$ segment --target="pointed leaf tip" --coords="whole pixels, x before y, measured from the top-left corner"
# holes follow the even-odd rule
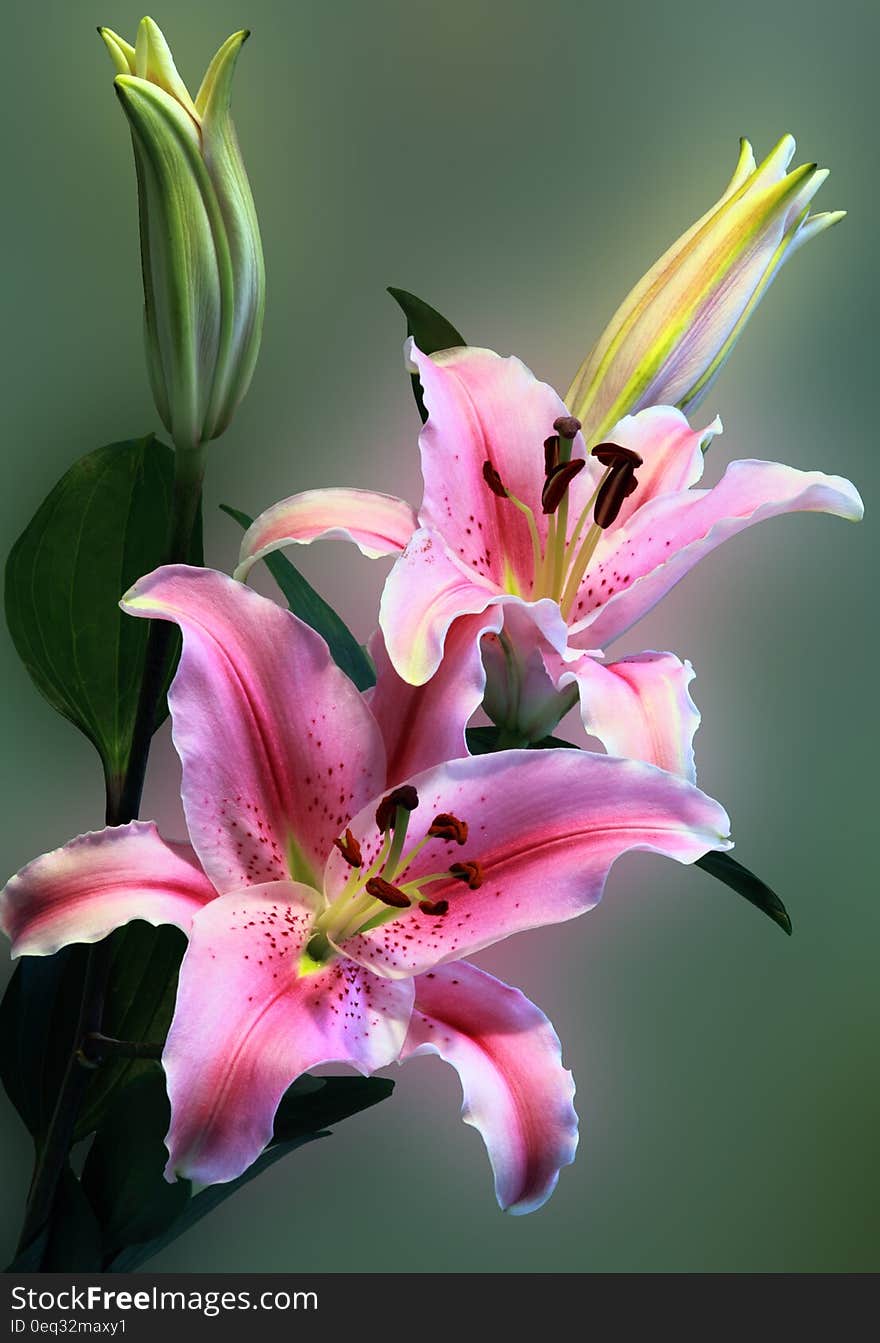
[[[699,858],[696,865],[726,885],[768,916],[790,937],[793,931],[791,919],[781,899],[768,885],[728,853],[712,851]]]

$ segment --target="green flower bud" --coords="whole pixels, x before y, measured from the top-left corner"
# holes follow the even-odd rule
[[[250,383],[259,348],[265,299],[265,274],[258,219],[229,111],[233,70],[248,31],[232,34],[213,57],[194,102],[178,73],[165,38],[152,19],[141,20],[134,48],[106,27],[99,30],[117,69],[115,88],[131,129],[137,174],[148,368],[158,411],[178,448],[195,448],[223,432]]]

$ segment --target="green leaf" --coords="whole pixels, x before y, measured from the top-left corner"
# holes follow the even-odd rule
[[[174,470],[173,452],[150,435],[142,439],[112,444],[89,453],[72,466],[51,491],[13,547],[6,564],[6,618],[15,647],[36,686],[54,708],[78,727],[98,749],[108,780],[121,777],[129,754],[149,624],[126,617],[117,606],[120,598],[137,579],[164,561]],[[201,563],[201,533],[197,525],[190,557]],[[179,648],[177,641],[169,655],[168,680]],[[165,716],[164,698],[157,723]]]
[[[163,1178],[167,1155],[164,1140],[171,1117],[162,1068],[155,1062],[117,1094],[99,1128],[83,1168],[82,1184],[100,1224],[104,1258],[110,1258],[127,1246],[148,1241],[164,1233],[181,1214],[189,1200],[192,1185],[183,1179],[171,1184]]]
[[[87,948],[77,946],[67,948],[50,957],[23,957],[15,969],[0,1005],[0,1078],[10,1099],[38,1147],[48,1126],[72,1048],[78,1020]]]
[[[317,1078],[307,1075],[293,1084],[284,1095],[277,1111],[274,1124],[274,1140],[286,1142],[336,1123],[378,1103],[391,1095],[394,1085],[393,1080],[385,1078],[350,1076]]]
[[[493,725],[465,729],[468,749],[471,755],[480,755],[493,753],[499,749],[498,744],[499,728]],[[581,749],[573,744],[552,736],[548,736],[531,744],[528,749]]]
[[[97,1218],[84,1189],[68,1166],[64,1171],[58,1186],[49,1225],[48,1235],[40,1266],[42,1272],[85,1273],[100,1271],[102,1264],[102,1240]]]
[[[463,346],[467,343],[455,327],[434,308],[408,291],[389,286],[387,291],[398,304],[406,317],[407,335],[413,337],[419,349],[426,354],[432,354],[440,350]],[[420,380],[415,373],[412,377],[413,391],[422,421],[426,421],[428,417],[424,402]]]
[[[335,662],[349,677],[360,691],[375,685],[375,672],[368,657],[351,632],[334,610],[312,587],[285,555],[277,552],[266,557],[265,562],[281,590],[291,611],[323,637]],[[221,505],[221,510],[238,522],[246,531],[254,520],[245,513],[226,505]]]
[[[117,1039],[163,1044],[173,1013],[179,967],[186,945],[185,935],[179,930],[168,926],[156,928],[140,921],[134,921],[112,934],[112,954],[102,1024],[103,1033]],[[156,1068],[150,1060],[107,1059],[93,1073],[77,1123],[76,1138],[85,1137],[100,1125],[102,1117],[115,1094],[132,1080]]]
[[[768,885],[727,853],[712,851],[697,860],[696,865],[726,885],[766,914],[790,936],[792,932],[791,921],[783,902]]]
[[[68,1165],[63,1170],[56,1193],[50,1218],[31,1242],[18,1252],[4,1273],[61,1272],[78,1272],[85,1273],[100,1271],[102,1264],[101,1239],[97,1219],[80,1183]]]
[[[344,1077],[314,1078],[306,1076],[294,1083],[284,1096],[276,1116],[274,1141],[242,1175],[228,1183],[209,1186],[191,1198],[180,1216],[165,1232],[146,1244],[131,1247],[116,1255],[108,1267],[113,1272],[130,1272],[166,1247],[237,1191],[291,1152],[314,1140],[329,1136],[325,1126],[342,1120],[387,1098],[393,1089],[393,1080],[380,1078]]]

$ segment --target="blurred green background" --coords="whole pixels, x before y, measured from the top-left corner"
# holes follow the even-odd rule
[[[847,207],[849,218],[786,266],[701,413],[723,413],[726,432],[711,450],[710,480],[732,456],[763,456],[852,476],[871,507],[877,496],[876,58],[880,12],[871,0],[740,0],[734,8],[690,0],[602,5],[586,0],[296,0],[182,0],[154,10],[192,87],[227,32],[252,27],[236,81],[235,115],[264,230],[270,293],[263,350],[253,386],[229,433],[211,449],[207,518],[210,561],[231,568],[239,539],[219,502],[254,511],[299,488],[347,482],[417,497],[417,421],[401,359],[402,320],[383,287],[406,286],[436,304],[475,342],[518,355],[561,390],[624,293],[661,251],[722,189],[744,133],[762,154],[788,128],[799,137],[799,161],[816,159],[834,169],[818,208]],[[796,924],[792,940],[701,872],[636,855],[615,868],[604,904],[579,923],[516,938],[479,959],[534,997],[555,1023],[579,1085],[582,1149],[545,1210],[521,1220],[498,1213],[479,1137],[458,1122],[458,1080],[435,1058],[399,1070],[395,1097],[257,1181],[153,1263],[162,1270],[552,1271],[633,1270],[867,1270],[880,1268],[877,876],[876,537],[871,514],[860,528],[820,516],[790,517],[744,535],[714,554],[619,649],[670,648],[694,660],[704,724],[696,738],[702,785],[729,806],[742,859],[779,888]],[[136,6],[43,0],[5,12],[5,148],[2,532],[5,551],[68,463],[96,445],[157,428],[142,358],[134,177],[127,134],[95,23],[134,37]],[[2,860],[7,871],[102,820],[101,778],[90,747],[37,697],[3,632]],[[383,568],[332,542],[306,555],[302,566],[363,638],[371,631]],[[29,1176],[29,1143],[2,1097],[0,1253],[10,1252]],[[170,744],[158,745],[144,813],[182,835]]]

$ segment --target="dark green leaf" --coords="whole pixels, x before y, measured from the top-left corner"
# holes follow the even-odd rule
[[[306,1076],[295,1082],[283,1098],[276,1117],[274,1141],[255,1162],[237,1179],[228,1183],[209,1186],[193,1197],[170,1228],[147,1244],[131,1247],[118,1254],[109,1266],[111,1271],[128,1272],[144,1263],[193,1226],[227,1198],[291,1152],[316,1139],[329,1136],[324,1126],[341,1120],[373,1105],[390,1095],[394,1084],[390,1079],[351,1077],[314,1078]]]
[[[766,914],[790,936],[792,930],[791,920],[782,901],[769,886],[726,852],[711,851],[696,861],[696,865],[726,885]]]
[[[40,1267],[42,1272],[85,1273],[100,1271],[102,1264],[102,1241],[98,1222],[90,1202],[82,1186],[68,1166],[64,1171],[58,1186],[49,1227],[48,1236]]]
[[[396,301],[404,313],[407,325],[407,335],[413,337],[419,349],[426,354],[432,354],[438,351],[466,345],[466,341],[454,326],[436,310],[413,294],[403,289],[389,287],[388,292]],[[427,417],[420,381],[417,375],[412,375],[412,381],[414,394],[422,421],[426,421]]]
[[[266,557],[266,564],[279,586],[291,611],[323,637],[335,662],[350,678],[360,691],[375,685],[375,672],[365,652],[340,617],[312,587],[285,555],[277,552]],[[221,509],[247,530],[253,520],[244,512],[222,504]]]
[[[318,1078],[308,1076],[298,1080],[285,1094],[276,1113],[274,1128],[275,1141],[290,1141],[304,1134],[323,1129],[374,1105],[390,1096],[394,1085],[393,1080],[376,1077],[349,1076]]]
[[[105,1258],[111,1258],[124,1247],[148,1241],[164,1233],[183,1211],[189,1199],[191,1187],[188,1181],[167,1182],[163,1174],[168,1155],[163,1141],[169,1127],[170,1111],[162,1068],[154,1062],[116,1095],[97,1133],[83,1169],[82,1185],[99,1221]]]
[[[172,451],[149,435],[143,439],[113,444],[93,451],[74,464],[55,486],[11,550],[6,567],[6,618],[15,647],[36,686],[53,707],[75,724],[96,745],[108,779],[118,779],[124,768],[130,747],[149,623],[125,616],[118,607],[119,599],[135,580],[159,565],[165,557],[174,467]],[[200,563],[201,535],[197,526],[190,558]],[[177,651],[177,642],[169,656],[169,678]]]
[[[29,1244],[16,1254],[14,1259],[4,1270],[4,1274],[27,1272],[39,1272],[48,1240],[49,1230],[48,1223]]]
[[[471,755],[480,755],[493,753],[499,749],[498,744],[499,728],[494,725],[466,729],[466,736],[468,749]],[[580,749],[573,744],[552,736],[548,736],[531,744],[529,749]]]
[[[112,955],[102,1023],[103,1033],[117,1039],[144,1042],[164,1043],[173,1011],[179,967],[187,940],[180,930],[168,926],[157,928],[136,920],[112,934]],[[94,1072],[78,1119],[76,1135],[79,1139],[94,1131],[114,1094],[134,1078],[149,1071],[152,1066],[148,1060],[108,1059]]]
[[[8,1096],[38,1146],[47,1128],[72,1048],[78,1020],[87,948],[78,946],[65,949],[50,957],[24,957],[16,967],[0,1006],[0,1077]]]

